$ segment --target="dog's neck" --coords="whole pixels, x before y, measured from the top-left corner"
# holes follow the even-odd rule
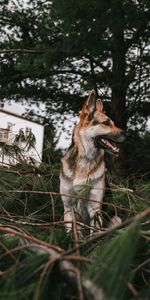
[[[84,183],[88,181],[89,182],[94,180],[94,182],[100,179],[105,173],[104,151],[104,150],[100,149],[100,150],[96,149],[95,151],[95,145],[92,144],[88,141],[84,141],[83,144],[80,138],[81,138],[78,134],[78,141],[73,140],[71,145],[68,150],[66,154],[62,159],[62,166],[63,164],[62,172],[63,176],[64,176],[70,179],[68,180],[72,180],[76,179],[75,183],[78,184]]]
[[[83,136],[81,137],[82,145],[81,150],[80,148],[78,154],[80,158],[84,158],[88,161],[92,161],[97,159],[97,157],[102,156],[104,155],[104,151],[99,149],[95,147],[94,142],[94,140],[88,139]]]
[[[103,149],[99,149],[95,146],[94,141],[94,139],[88,138],[86,137],[88,136],[81,135],[78,133],[77,135],[76,132],[78,132],[78,126],[77,126],[75,131],[74,144],[77,150],[77,160],[79,160],[83,159],[90,163],[90,162],[97,161],[97,160],[99,157],[103,158],[104,156],[104,151]]]

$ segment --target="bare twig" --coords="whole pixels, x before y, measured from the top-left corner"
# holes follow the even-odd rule
[[[16,264],[17,261],[15,257],[12,253],[12,251],[7,248],[4,244],[0,242],[0,247],[4,249],[6,251],[5,254],[10,256],[14,261]]]
[[[6,228],[1,226],[0,231],[9,233],[14,234],[18,236],[27,240],[28,241],[26,245],[33,252],[34,252],[39,255],[44,254],[49,254],[50,259],[46,265],[45,271],[51,267],[58,260],[58,264],[59,270],[65,281],[71,285],[73,289],[77,291],[78,289],[77,270],[74,266],[67,258],[69,256],[62,255],[63,253],[59,251],[60,252],[57,251],[46,243],[37,239],[32,236],[29,236],[16,230],[12,230],[12,228],[6,227]],[[105,296],[102,289],[97,287],[92,281],[83,277],[81,279],[81,287],[83,290],[84,295],[86,300],[106,300]],[[73,258],[79,259],[79,257],[74,257],[73,255]]]
[[[146,260],[135,268],[133,271],[134,272],[136,272],[144,266],[149,263],[150,263],[150,258]]]
[[[70,194],[61,193],[57,192],[47,192],[41,191],[25,190],[10,190],[4,191],[6,190],[0,190],[0,193],[24,193],[29,194],[46,195],[52,195],[56,196],[60,195],[61,196],[65,196],[77,199],[79,199],[79,196],[74,195]],[[109,203],[104,201],[101,203],[106,205],[115,207],[121,210],[127,211],[131,211],[131,210],[120,206],[112,203]],[[127,193],[128,192],[133,191],[128,189],[123,188],[125,189],[120,188],[120,190],[115,189],[114,191],[119,191]],[[99,203],[99,201],[92,199],[88,199],[88,201],[92,202]],[[86,198],[82,197],[80,197],[80,200],[86,200]]]
[[[40,279],[36,289],[35,294],[34,300],[39,300],[40,290],[45,277],[48,276],[48,275],[52,269],[54,265],[57,260],[57,256],[56,259],[54,256],[54,259],[49,260],[45,265],[40,277]]]
[[[80,256],[80,251],[79,247],[78,236],[77,225],[75,215],[74,208],[72,208],[73,224],[73,230],[74,234],[75,244],[77,250],[76,251],[76,255],[79,256]],[[78,287],[80,300],[84,300],[83,290],[81,282],[81,276],[80,261],[78,261],[77,264],[77,277]]]
[[[27,53],[34,54],[40,54],[46,52],[46,48],[45,50],[43,49],[29,49],[17,48],[15,49],[0,49],[0,53],[22,53],[27,54],[25,53],[29,54]]]
[[[4,226],[0,226],[0,230],[1,232],[5,232],[16,235],[17,236],[19,236],[28,240],[32,242],[34,242],[40,245],[45,246],[45,247],[50,248],[58,252],[58,253],[62,253],[63,251],[64,250],[57,246],[55,246],[53,245],[45,242],[31,235],[29,235],[22,231],[22,232],[16,230],[12,228]]]
[[[51,201],[52,205],[52,214],[53,226],[55,222],[55,206],[54,199],[52,194],[50,194]]]
[[[90,237],[84,242],[79,245],[78,247],[81,249],[85,247],[87,247],[87,245],[91,244],[97,241],[101,238],[102,238],[119,230],[125,227],[133,222],[137,222],[138,223],[142,221],[143,219],[149,215],[150,215],[150,208],[140,213],[135,216],[128,219],[122,223],[113,227],[108,228],[106,231],[94,234]],[[64,253],[67,255],[69,254],[69,255],[77,250],[75,246],[74,248]]]
[[[137,297],[138,296],[138,292],[137,291],[133,285],[134,284],[128,283],[128,287],[129,289],[132,293],[134,297]],[[139,298],[139,300],[140,300],[140,299]],[[142,300],[142,299],[141,298],[141,300]]]

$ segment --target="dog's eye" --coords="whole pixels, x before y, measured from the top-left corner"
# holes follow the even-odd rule
[[[108,118],[107,120],[102,122],[102,124],[107,125],[105,126],[110,126],[110,120]]]

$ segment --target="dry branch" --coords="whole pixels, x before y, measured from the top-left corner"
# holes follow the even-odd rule
[[[79,196],[75,195],[62,193],[56,192],[39,191],[27,190],[15,190],[11,189],[13,190],[0,190],[0,193],[17,193],[34,194],[41,195],[58,196],[65,196],[76,199],[79,199]],[[118,209],[130,212],[131,210],[120,206],[112,203],[109,203],[105,201],[103,201],[102,204],[103,204],[114,207],[118,208]],[[118,192],[119,191],[125,193],[133,192],[133,190],[124,188],[116,188],[111,190]],[[87,200],[95,203],[99,203],[99,201],[93,199]],[[80,197],[80,201],[81,200],[85,201],[87,199],[83,197]]]
[[[8,53],[22,53],[27,54],[25,53],[29,54],[27,53],[34,54],[39,54],[43,53],[47,51],[46,49],[29,49],[21,48],[17,48],[15,49],[0,49],[0,53],[2,54],[5,53],[3,54]]]
[[[3,232],[4,232],[18,236],[28,240],[29,241],[37,243],[39,245],[47,247],[48,249],[51,248],[53,250],[58,252],[59,253],[63,252],[63,249],[59,248],[61,247],[55,246],[53,245],[45,242],[31,235],[29,235],[22,231],[23,232],[19,231],[18,231],[10,227],[4,226],[0,226],[0,231]]]
[[[75,243],[76,249],[77,247],[76,254],[78,256],[80,256],[80,250],[78,246],[79,246],[78,235],[77,225],[75,215],[74,209],[72,207],[73,223],[73,230]],[[80,300],[84,300],[83,287],[82,288],[81,278],[81,274],[80,261],[78,261],[77,264],[76,273],[77,271],[77,279],[79,294]]]
[[[140,223],[143,219],[150,215],[150,208],[136,215],[135,216],[128,219],[122,223],[113,227],[111,227],[106,230],[102,232],[102,230],[100,233],[96,233],[91,236],[84,242],[79,245],[79,246],[73,248],[65,253],[66,255],[70,255],[72,253],[76,252],[78,247],[81,249],[85,247],[87,247],[87,245],[89,245],[108,235],[113,234],[114,232],[119,230],[125,227],[134,222]]]
[[[9,233],[10,234],[16,234],[14,235],[21,237],[24,241],[25,239],[25,246],[33,252],[39,255],[46,254],[50,255],[49,256],[49,260],[48,262],[49,266],[53,265],[56,261],[58,263],[58,267],[62,277],[64,278],[64,280],[72,286],[73,290],[78,291],[78,285],[77,268],[69,261],[68,256],[65,256],[65,252],[62,253],[63,249],[61,252],[56,250],[50,245],[32,236],[28,235],[23,232],[18,231],[13,229],[9,227],[0,226],[0,231]],[[98,287],[90,280],[84,277],[81,277],[81,281],[80,281],[84,296],[84,300],[106,300],[106,298],[104,294],[102,289]],[[81,261],[83,257],[76,257],[76,259]],[[75,258],[73,255],[73,259]]]

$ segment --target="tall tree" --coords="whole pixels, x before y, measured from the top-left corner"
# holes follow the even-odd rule
[[[126,101],[129,97],[136,104],[134,100],[137,98],[137,91],[131,90],[131,86],[136,81],[135,77],[138,77],[139,67],[141,76],[139,86],[145,85],[141,83],[144,77],[146,83],[146,74],[148,70],[147,61],[148,29],[149,7],[148,1],[134,1],[130,0],[126,1],[117,0],[105,1],[93,1],[93,2],[81,0],[76,2],[72,1],[68,2],[64,0],[60,5],[59,1],[55,0],[56,13],[62,18],[64,31],[67,34],[65,39],[66,43],[65,47],[70,49],[73,56],[86,60],[89,73],[88,87],[94,85],[100,93],[101,87],[104,88],[104,94],[107,92],[106,85],[110,87],[111,92],[112,108],[115,120],[121,128],[126,128],[127,122],[127,104],[131,103]],[[140,92],[137,99],[140,100],[141,94]],[[141,47],[143,48],[142,55],[140,51]],[[147,101],[145,92],[145,100]]]
[[[130,0],[114,0],[108,1],[104,0],[98,1],[80,0],[72,1],[62,0],[61,2],[57,0],[49,1],[40,0],[28,1],[26,6],[19,0],[15,2],[2,0],[1,8],[1,32],[3,29],[3,38],[1,41],[1,76],[0,80],[1,86],[1,100],[7,97],[20,98],[25,97],[31,101],[45,101],[52,112],[57,107],[61,112],[65,110],[79,110],[84,92],[94,87],[99,95],[103,95],[103,99],[111,100],[112,109],[115,120],[120,127],[126,128],[128,119],[139,122],[140,113],[145,119],[148,114],[148,98],[147,94],[148,86],[147,82],[148,74],[148,51],[149,9],[149,1],[145,0],[138,1]]]

